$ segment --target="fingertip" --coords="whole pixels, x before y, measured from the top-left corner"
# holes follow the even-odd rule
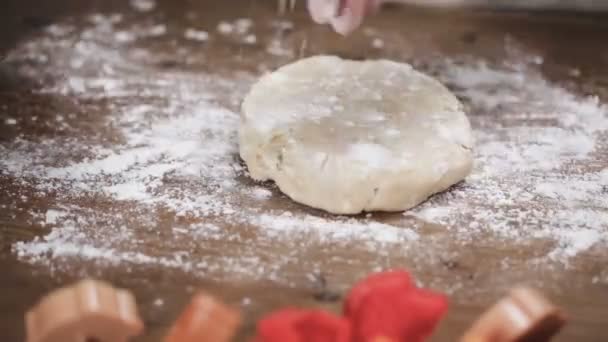
[[[326,24],[330,22],[337,14],[338,6],[335,1],[321,0],[308,0],[307,2],[308,10],[310,14],[313,21],[318,24]]]
[[[350,34],[356,30],[363,22],[363,17],[358,15],[354,15],[352,12],[347,10],[342,16],[331,19],[331,25],[334,30],[338,33],[345,36]]]

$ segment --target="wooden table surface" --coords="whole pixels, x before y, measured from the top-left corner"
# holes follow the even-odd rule
[[[373,221],[408,225],[420,236],[417,247],[404,252],[395,244],[376,251],[351,243],[322,242],[308,243],[305,236],[294,237],[294,241],[257,239],[257,228],[239,225],[213,217],[215,224],[241,238],[205,241],[202,248],[179,249],[177,244],[196,245],[191,238],[174,235],[173,226],[206,221],[205,217],[177,215],[173,209],[144,206],[102,196],[63,196],[61,187],[53,191],[38,191],[37,183],[49,181],[0,169],[0,290],[0,341],[24,341],[22,313],[47,291],[85,276],[95,276],[135,291],[148,330],[138,341],[158,341],[196,288],[203,288],[242,308],[246,318],[239,340],[251,335],[257,318],[273,309],[285,306],[320,307],[339,310],[339,297],[358,278],[377,268],[400,267],[411,269],[423,284],[452,294],[450,311],[433,338],[438,341],[454,341],[480,312],[514,284],[531,282],[568,311],[571,322],[558,341],[607,341],[608,312],[608,256],[605,243],[581,253],[566,263],[533,263],[529,261],[546,252],[551,240],[541,239],[521,244],[489,234],[466,244],[456,242],[459,232],[413,218],[403,224],[403,214],[374,214]],[[386,57],[410,62],[425,71],[433,71],[425,61],[440,57],[472,56],[492,62],[507,58],[510,51],[504,39],[511,39],[546,58],[538,70],[547,81],[562,84],[576,94],[593,94],[608,102],[608,26],[605,18],[579,18],[562,14],[551,15],[499,14],[486,12],[464,13],[433,13],[419,10],[390,9],[369,20],[386,44],[384,49],[373,48],[363,32],[345,40],[310,22],[299,1],[297,10],[285,18],[297,25],[284,41],[298,53],[284,56],[269,55],[261,44],[245,45],[216,39],[211,48],[203,49],[177,39],[177,32],[195,22],[212,33],[220,20],[247,17],[260,24],[277,18],[276,3],[260,1],[162,1],[149,13],[135,13],[126,1],[58,0],[51,2],[4,0],[0,10],[0,52],[8,58],[0,66],[0,119],[18,118],[18,125],[0,125],[0,155],[7,159],[18,140],[34,140],[52,137],[77,138],[82,146],[101,144],[111,149],[122,139],[102,118],[114,108],[137,98],[106,97],[86,100],[58,91],[39,91],[62,80],[50,67],[41,67],[45,73],[22,74],[23,67],[33,59],[15,52],[28,41],[35,41],[48,24],[67,21],[73,25],[75,32],[84,32],[87,25],[77,19],[96,13],[122,13],[124,26],[152,21],[166,23],[171,32],[153,40],[142,40],[137,46],[164,57],[157,65],[146,66],[153,79],[155,70],[171,69],[194,77],[199,73],[229,77],[239,72],[255,75],[306,55],[329,53],[357,59]],[[88,258],[43,256],[44,262],[18,257],[15,244],[48,234],[55,226],[37,220],[50,209],[70,207],[85,216],[90,212],[100,213],[97,221],[87,221],[87,235],[123,226],[138,237],[131,248],[151,256],[185,251],[185,260],[207,260],[209,272],[164,266],[157,263],[123,264]],[[297,257],[281,267],[279,275],[234,275],[219,262],[225,254],[238,259],[240,254],[261,259],[265,266],[286,253]],[[264,184],[274,195],[258,212],[286,210],[296,214],[304,213],[332,220],[330,216],[292,203],[269,184]],[[238,111],[238,103],[252,78],[240,89],[222,89],[218,97],[229,109]],[[608,164],[608,152],[604,143],[590,164],[581,168],[604,169]],[[70,128],[62,131],[47,119],[59,112],[77,113],[68,119]],[[179,52],[181,43],[201,62],[185,63]],[[173,187],[191,187],[191,180],[176,179]],[[65,151],[65,160],[79,159],[82,152]],[[238,177],[238,186],[249,187],[253,183],[245,177]],[[569,71],[575,66],[582,76],[574,80]],[[258,31],[258,42],[273,33]],[[50,64],[61,57],[49,51]],[[496,114],[495,121],[502,125],[506,119]],[[128,77],[129,69],[114,71]],[[21,120],[37,115],[38,121]],[[497,267],[508,260],[509,268]],[[242,198],[242,206],[252,205]],[[470,212],[479,209],[471,203]],[[242,305],[245,297],[251,304]]]

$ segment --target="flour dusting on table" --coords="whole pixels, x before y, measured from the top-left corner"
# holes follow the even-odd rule
[[[236,273],[243,277],[281,280],[283,267],[293,262],[306,263],[312,246],[326,246],[327,260],[331,260],[331,245],[349,245],[378,255],[377,266],[385,265],[388,257],[401,256],[423,263],[442,253],[442,246],[419,232],[425,225],[411,216],[442,227],[453,240],[468,248],[481,238],[502,239],[507,244],[524,246],[531,240],[546,240],[549,246],[538,261],[568,262],[572,257],[608,242],[608,174],[597,155],[607,153],[608,116],[606,107],[593,97],[580,97],[543,79],[533,66],[496,67],[477,60],[460,63],[440,58],[432,65],[439,78],[460,96],[469,108],[476,139],[476,168],[467,181],[435,197],[415,209],[382,223],[375,216],[350,218],[328,216],[294,205],[291,211],[271,209],[274,201],[289,201],[270,184],[256,184],[249,180],[237,153],[238,104],[258,75],[245,72],[188,72],[157,67],[161,57],[136,45],[138,40],[164,36],[171,27],[121,27],[121,16],[95,15],[81,33],[68,22],[55,24],[43,34],[20,44],[6,59],[30,77],[47,76],[54,80],[37,93],[75,99],[85,112],[58,113],[54,125],[72,133],[20,138],[0,144],[0,168],[22,186],[34,189],[34,196],[52,198],[57,206],[35,217],[50,230],[48,234],[15,244],[12,249],[24,260],[63,269],[70,267],[63,259],[75,258],[111,264],[160,265],[219,278]],[[248,34],[260,25],[244,18],[218,23],[218,35],[198,29],[181,30],[180,38],[201,41],[227,38],[234,32]],[[88,132],[78,119],[89,111],[97,111],[97,129]],[[272,59],[289,54],[277,54],[277,40],[257,41]],[[131,1],[137,11],[148,11],[155,7],[152,1]],[[99,202],[104,210],[92,211],[82,202]],[[273,246],[275,251],[261,257],[260,246]],[[218,250],[214,241],[227,241],[232,247]],[[500,126],[494,118],[499,114],[506,118]],[[178,50],[176,54],[187,62],[188,58]],[[206,44],[198,44],[196,49],[205,49]]]
[[[435,197],[418,208],[408,213],[445,226],[456,231],[456,238],[475,239],[475,232],[491,232],[507,239],[518,241],[543,238],[556,240],[555,248],[548,255],[551,259],[565,260],[601,242],[608,243],[608,189],[606,185],[606,167],[599,159],[599,155],[607,153],[608,109],[594,97],[579,97],[543,79],[537,71],[521,65],[502,70],[492,69],[483,62],[475,62],[471,65],[458,65],[448,62],[443,68],[442,79],[456,91],[471,107],[471,120],[476,131],[476,168],[467,181],[448,192]],[[498,126],[494,121],[493,115],[502,115],[508,126]],[[467,210],[474,202],[476,210]],[[581,171],[583,164],[589,171]]]

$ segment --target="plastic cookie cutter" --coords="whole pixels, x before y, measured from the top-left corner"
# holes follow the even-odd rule
[[[182,313],[170,330],[164,341],[167,342],[227,342],[231,340],[236,333],[241,321],[240,313],[217,300],[215,298],[204,293],[198,293],[193,298],[187,307]]]
[[[511,291],[509,295],[501,300],[483,314],[465,334],[460,342],[519,342],[528,341],[543,342],[548,341],[559,332],[566,322],[566,318],[562,311],[550,302],[538,292],[532,289],[524,287],[520,287]]]
[[[117,289],[106,283],[92,280],[83,280],[69,287],[65,287],[52,292],[40,300],[38,304],[25,314],[27,342],[85,342],[89,341],[110,342],[126,342],[129,338],[139,335],[143,330],[143,324],[138,315],[134,296],[127,290]]]

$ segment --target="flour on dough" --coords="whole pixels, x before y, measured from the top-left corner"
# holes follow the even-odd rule
[[[316,56],[293,63],[264,76],[254,85],[244,101],[239,131],[240,155],[247,164],[251,177],[257,180],[274,180],[283,193],[298,202],[336,214],[355,214],[365,211],[401,211],[415,206],[433,194],[439,192],[464,179],[471,172],[473,139],[469,122],[459,101],[438,81],[415,70],[409,65],[386,60],[370,61],[352,61],[330,56]]]

